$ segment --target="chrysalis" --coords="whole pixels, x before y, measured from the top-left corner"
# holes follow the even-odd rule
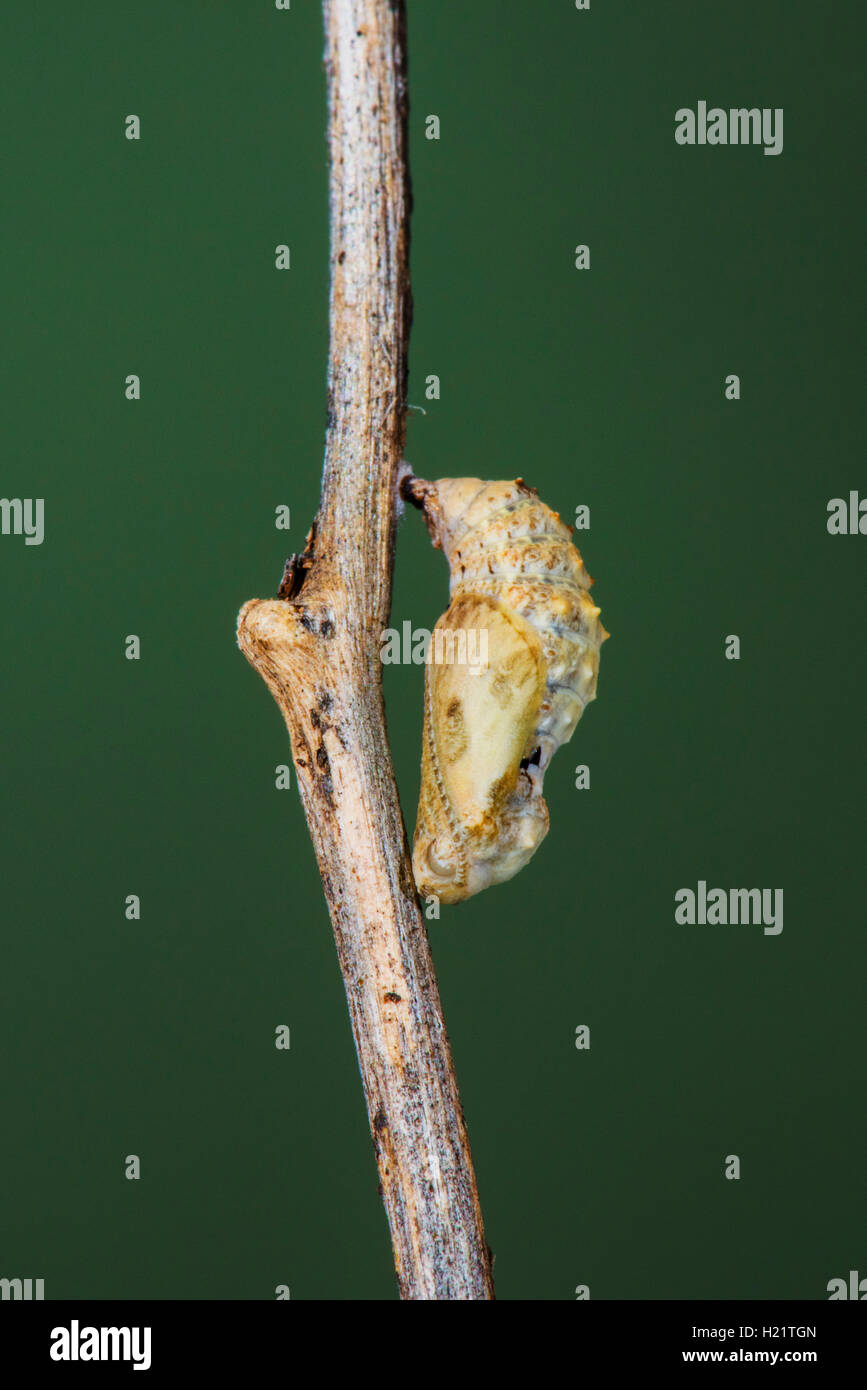
[[[450,566],[450,606],[434,630],[426,673],[421,787],[413,851],[413,871],[419,892],[452,904],[511,877],[527,863],[548,830],[549,816],[542,792],[544,773],[558,745],[569,740],[586,704],[595,698],[600,644],[607,636],[589,594],[591,582],[568,529],[522,480],[441,479],[433,484],[411,477],[403,482],[402,493],[421,507],[435,545],[442,547]]]

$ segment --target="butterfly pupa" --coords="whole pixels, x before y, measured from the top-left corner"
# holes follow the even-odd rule
[[[430,483],[410,476],[403,481],[402,494],[421,508],[435,545],[442,548],[450,566],[450,606],[434,629],[426,670],[421,785],[413,850],[413,872],[419,893],[453,904],[514,876],[530,859],[547,832],[550,818],[542,793],[544,774],[557,747],[569,740],[586,705],[595,698],[601,642],[608,637],[589,592],[592,583],[566,524],[521,480],[443,479]]]

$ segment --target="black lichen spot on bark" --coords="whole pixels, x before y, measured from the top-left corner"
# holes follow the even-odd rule
[[[338,740],[342,748],[346,751],[347,745],[339,724],[331,722],[327,715],[334,705],[334,698],[328,691],[317,691],[317,706],[309,709],[309,716],[311,724],[323,736],[329,731],[333,733]]]
[[[333,806],[333,783],[330,770],[330,762],[325,747],[320,743],[315,754],[315,762],[321,773],[320,782],[321,789],[329,806]]]
[[[305,609],[300,615],[300,621],[305,630],[314,635],[330,638],[334,633],[334,624],[329,618],[319,618]]]

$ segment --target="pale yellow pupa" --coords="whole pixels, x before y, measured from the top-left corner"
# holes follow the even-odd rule
[[[589,594],[591,582],[567,526],[520,480],[442,479],[432,483],[409,477],[402,493],[422,508],[435,545],[442,547],[450,566],[450,606],[435,628],[426,672],[421,787],[413,850],[413,871],[419,893],[453,904],[514,876],[528,862],[548,830],[549,815],[542,793],[544,773],[558,745],[569,740],[586,705],[595,698],[601,641],[608,637]],[[464,661],[455,639],[464,632]]]

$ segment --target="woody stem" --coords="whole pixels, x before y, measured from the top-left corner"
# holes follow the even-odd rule
[[[493,1286],[470,1150],[426,932],[417,901],[385,727],[378,645],[390,609],[396,514],[396,482],[405,436],[407,353],[411,309],[408,261],[409,201],[405,19],[403,0],[324,0],[329,111],[331,271],[328,418],[321,502],[305,555],[286,573],[279,600],[250,600],[239,615],[238,644],[269,686],[287,721],[302,800],[328,903],[351,1018],[401,1297],[408,1299],[491,1299]]]

